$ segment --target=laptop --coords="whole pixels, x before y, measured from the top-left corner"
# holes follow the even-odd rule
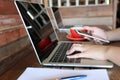
[[[71,27],[79,26],[77,25],[64,25],[61,12],[60,11],[59,7],[55,6],[51,7],[50,9],[55,23],[55,25],[60,32],[65,32],[69,34],[71,32],[69,32]]]
[[[32,45],[38,60],[41,65],[48,66],[59,66],[76,67],[89,67],[106,68],[112,68],[113,66],[113,64],[112,63],[107,61],[103,61],[88,59],[81,59],[83,58],[75,59],[68,59],[66,56],[66,51],[70,48],[73,43],[69,41],[59,41],[57,35],[55,31],[55,29],[52,23],[48,13],[44,5],[42,4],[34,3],[19,1],[15,1],[15,4],[21,18],[23,22],[25,28],[27,32],[27,33]]]

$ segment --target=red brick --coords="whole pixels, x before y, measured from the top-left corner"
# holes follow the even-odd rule
[[[27,35],[27,33],[25,29],[26,28],[21,28],[20,31],[20,37],[23,37]]]
[[[17,29],[12,31],[6,32],[6,35],[7,43],[9,43],[18,39],[19,39],[20,35],[19,34],[19,29]]]
[[[14,1],[12,0],[0,0],[0,14],[3,14],[1,15],[6,14],[17,14],[18,13],[14,4]]]
[[[7,44],[7,40],[6,39],[5,34],[0,34],[0,46],[6,45]]]
[[[14,41],[15,41],[21,38],[26,36],[27,34],[25,29],[23,28],[17,28],[19,29],[15,29],[10,31],[10,30],[6,32],[1,33],[0,36],[0,46],[2,46]]]
[[[11,26],[19,25],[23,23],[22,22],[19,16],[20,15],[1,15],[0,18],[0,27]]]

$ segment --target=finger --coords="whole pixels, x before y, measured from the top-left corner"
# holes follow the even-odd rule
[[[102,41],[101,41],[97,42],[102,45],[107,43]]]
[[[67,58],[93,58],[90,56],[92,55],[84,52],[80,53],[79,53],[72,55],[68,55]]]
[[[82,45],[80,44],[73,44],[70,49],[65,53],[68,55],[69,55],[76,51],[81,51],[82,47]]]
[[[94,27],[85,26],[84,29],[91,31],[93,31]]]
[[[88,37],[83,37],[86,39],[90,41],[93,41],[93,39]]]
[[[81,58],[78,56],[82,53],[78,53],[73,55],[68,55],[67,58]]]
[[[68,49],[66,53],[67,55],[71,54],[76,50],[75,45],[74,43],[69,50]]]
[[[90,40],[90,38],[85,36],[84,38],[88,40]]]
[[[67,55],[71,54],[75,51],[77,50],[77,44],[73,44],[70,49],[66,52]]]
[[[105,43],[99,40],[95,39],[94,40],[96,44],[101,44],[101,45]]]

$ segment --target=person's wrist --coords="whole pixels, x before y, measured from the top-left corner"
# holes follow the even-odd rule
[[[106,46],[106,51],[104,55],[106,60],[109,60],[109,57],[111,46]]]
[[[105,35],[105,39],[110,41],[108,32],[106,30]]]

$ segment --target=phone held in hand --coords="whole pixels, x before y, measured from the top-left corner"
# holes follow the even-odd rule
[[[103,42],[110,43],[110,41],[99,37],[93,36],[90,34],[86,32],[81,32],[80,30],[76,29],[75,30],[78,34],[83,36],[86,37],[94,39],[99,40]]]

